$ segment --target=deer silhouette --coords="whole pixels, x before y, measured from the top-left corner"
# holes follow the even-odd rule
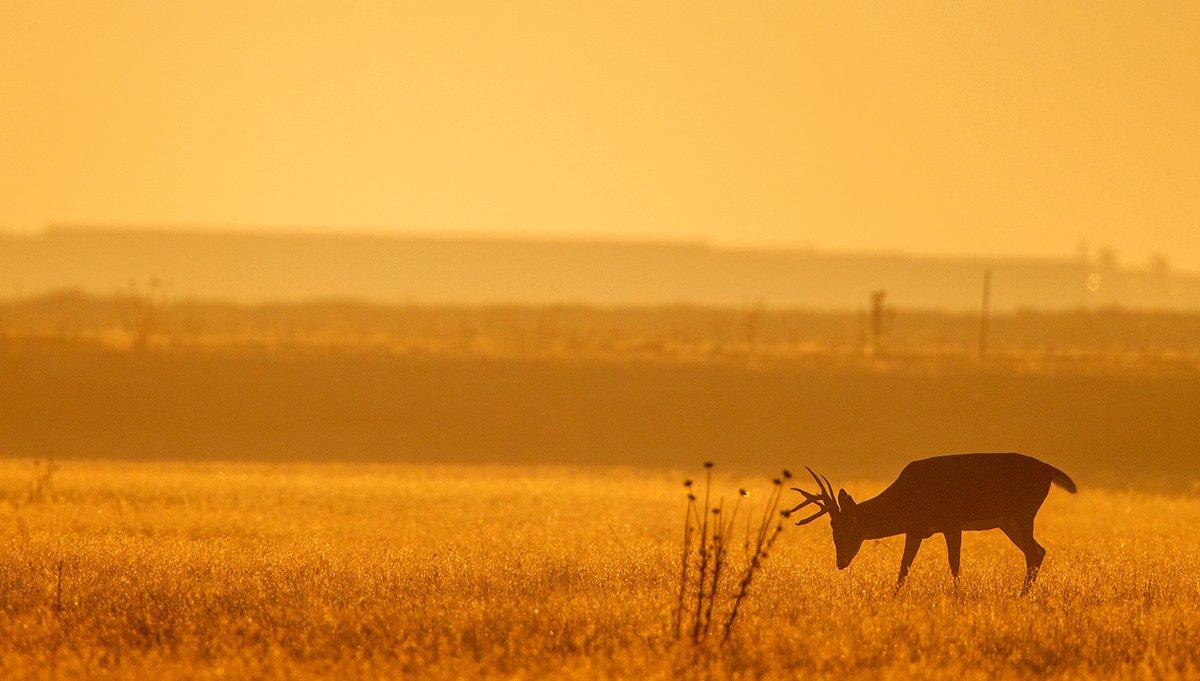
[[[1021,594],[1028,592],[1047,553],[1034,537],[1034,520],[1053,483],[1075,494],[1077,486],[1064,472],[1034,458],[1016,453],[974,453],[933,457],[908,463],[891,485],[875,497],[858,503],[842,488],[835,497],[829,480],[806,468],[821,490],[817,495],[794,487],[806,500],[786,512],[790,514],[812,504],[820,510],[796,522],[797,526],[809,523],[826,514],[830,517],[838,570],[848,567],[864,541],[904,534],[905,542],[895,593],[899,592],[923,540],[937,533],[943,534],[947,545],[950,570],[958,585],[962,532],[1000,529],[1025,554],[1027,569]]]

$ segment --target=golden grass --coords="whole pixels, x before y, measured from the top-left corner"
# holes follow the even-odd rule
[[[900,308],[886,328],[882,356],[868,357],[869,321],[865,311],[778,308],[756,304],[740,307],[649,306],[615,307],[576,305],[524,306],[386,306],[353,301],[316,301],[249,306],[202,300],[173,301],[147,290],[100,297],[67,290],[34,297],[0,300],[0,347],[78,346],[163,353],[275,353],[371,353],[420,358],[562,359],[592,361],[648,361],[686,364],[724,362],[766,365],[806,363],[935,368],[978,361],[979,313]],[[1010,370],[1037,372],[1196,372],[1200,367],[1200,313],[1110,308],[996,312],[990,317],[990,364]]]
[[[753,586],[727,647],[676,644],[669,631],[677,597],[683,497],[679,474],[628,469],[454,467],[371,464],[278,464],[65,462],[37,499],[29,498],[37,475],[28,461],[0,461],[0,662],[3,678],[152,677],[157,679],[337,676],[380,678],[407,676],[622,677],[847,675],[860,678],[973,676],[1136,677],[1200,675],[1200,543],[1200,499],[1085,488],[1075,497],[1054,489],[1039,519],[1038,535],[1050,553],[1032,596],[1017,598],[1023,566],[1019,552],[998,532],[967,534],[959,593],[953,591],[940,537],[927,542],[899,599],[891,599],[901,540],[868,543],[850,571],[836,572],[827,523],[786,530]],[[718,476],[714,489],[730,497],[744,485],[760,503],[770,481]],[[863,497],[881,486],[878,482],[845,485]]]

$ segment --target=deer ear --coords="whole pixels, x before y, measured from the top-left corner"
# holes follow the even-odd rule
[[[840,509],[844,511],[854,507],[856,503],[852,497],[843,489],[839,489],[838,498],[838,504]]]

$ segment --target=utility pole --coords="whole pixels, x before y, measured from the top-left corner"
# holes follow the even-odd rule
[[[981,361],[986,360],[987,352],[987,344],[990,321],[990,306],[992,275],[992,269],[989,265],[984,272],[981,315],[980,324],[979,347],[979,357]]]
[[[869,351],[872,357],[878,358],[882,355],[884,341],[883,337],[885,332],[884,327],[886,310],[885,305],[887,290],[878,290],[870,294],[871,307],[870,326],[870,344]]]

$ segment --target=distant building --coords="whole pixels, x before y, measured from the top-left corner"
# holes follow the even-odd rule
[[[130,281],[169,280],[172,296],[252,302],[339,298],[403,304],[538,304],[575,303],[613,305],[687,304],[741,307],[759,300],[771,307],[862,309],[871,290],[887,290],[889,303],[901,308],[978,309],[984,267],[993,267],[993,309],[1118,306],[1175,310],[1200,310],[1200,277],[1163,267],[1145,271],[1120,269],[1115,261],[1094,263],[1082,258],[1028,259],[931,258],[899,254],[828,253],[813,251],[718,249],[695,243],[578,242],[525,239],[476,239],[409,236],[134,230],[57,227],[32,236],[0,236],[0,296],[30,295],[68,287],[102,295],[125,289]]]

